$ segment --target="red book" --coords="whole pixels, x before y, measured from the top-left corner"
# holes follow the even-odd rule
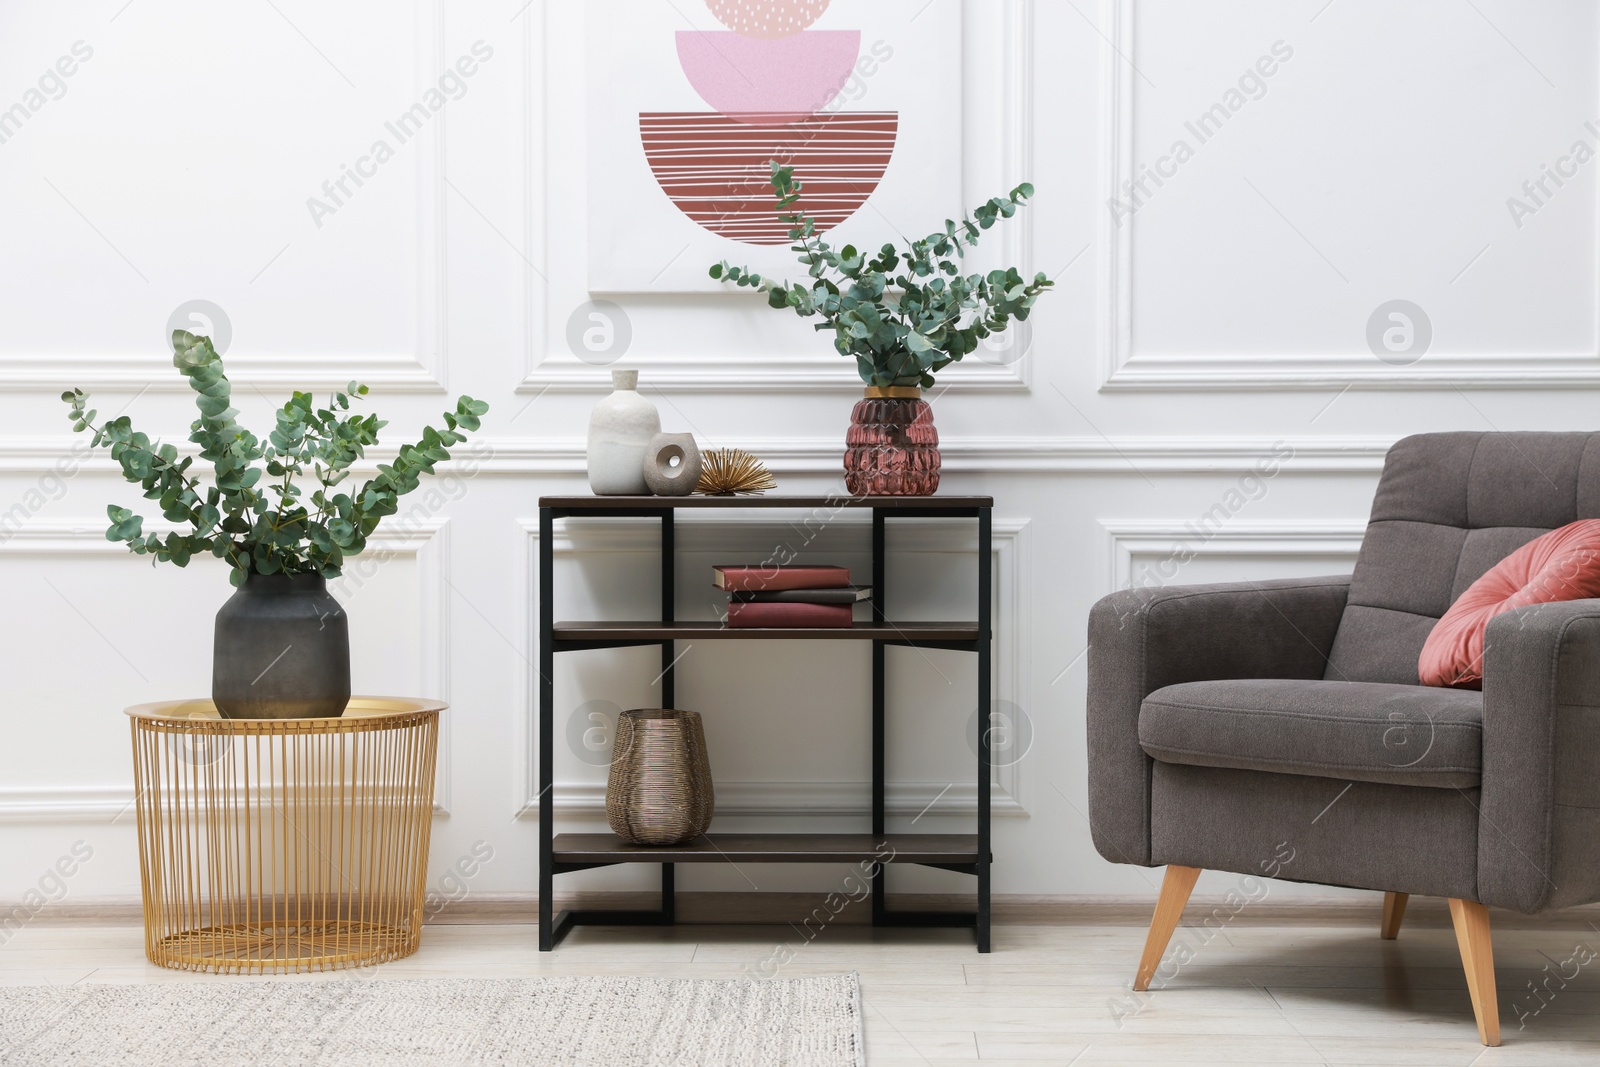
[[[713,567],[713,584],[718,588],[731,591],[768,591],[802,589],[840,588],[849,586],[849,570],[843,567],[815,565],[796,565],[784,566],[768,564],[751,566],[741,565],[721,565]]]
[[[729,628],[799,627],[808,628],[850,628],[852,624],[852,606],[848,604],[827,604],[772,602],[731,602],[728,609],[727,624]]]

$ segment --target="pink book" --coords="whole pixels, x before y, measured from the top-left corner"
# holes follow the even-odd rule
[[[719,565],[713,567],[713,584],[718,588],[730,591],[768,591],[802,589],[841,588],[849,586],[849,570],[843,567],[816,565],[798,565],[782,566],[770,565]]]
[[[731,602],[728,609],[727,626],[733,628],[799,627],[804,628],[851,628],[853,614],[851,604],[829,604],[774,602]]]

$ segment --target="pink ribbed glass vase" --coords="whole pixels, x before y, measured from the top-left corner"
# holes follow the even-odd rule
[[[930,405],[921,399],[918,387],[867,387],[865,398],[856,403],[847,435],[845,462],[846,489],[853,495],[894,495],[922,496],[935,494],[940,478],[940,453]]]

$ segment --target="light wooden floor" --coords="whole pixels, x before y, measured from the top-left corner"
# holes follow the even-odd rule
[[[1600,935],[1583,920],[1572,929],[1506,929],[1496,933],[1495,950],[1505,1039],[1500,1049],[1479,1046],[1452,932],[1438,915],[1408,925],[1397,942],[1380,941],[1376,907],[1370,922],[1309,927],[1252,921],[1247,912],[1211,938],[1170,986],[1130,1003],[1128,989],[1145,933],[1138,925],[996,926],[994,953],[979,957],[964,932],[830,928],[809,944],[789,927],[682,927],[667,930],[578,928],[553,954],[540,955],[533,926],[429,926],[418,955],[375,969],[375,980],[447,976],[474,977],[604,974],[721,978],[757,971],[780,944],[796,953],[781,976],[858,971],[863,987],[872,1067],[987,1065],[1183,1063],[1251,1067],[1282,1064],[1528,1065],[1600,1064],[1600,958],[1580,970],[1519,1028],[1518,1017],[1540,1006],[1527,987],[1559,968],[1579,943],[1600,951]],[[261,980],[195,975],[158,969],[143,960],[141,932],[135,927],[35,924],[0,948],[0,984]],[[1190,926],[1175,937],[1195,943],[1201,932]],[[1134,1010],[1117,1020],[1113,1001]],[[281,981],[324,980],[330,976],[295,976]]]

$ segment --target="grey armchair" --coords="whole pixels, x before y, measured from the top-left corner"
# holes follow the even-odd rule
[[[1497,1045],[1499,1029],[1487,904],[1527,914],[1600,900],[1600,599],[1540,605],[1499,614],[1487,628],[1483,692],[1421,686],[1417,658],[1432,625],[1468,586],[1505,555],[1547,530],[1600,514],[1600,433],[1449,433],[1407,437],[1389,451],[1353,576],[1124,590],[1102,599],[1090,613],[1088,720],[1090,817],[1095,847],[1109,861],[1168,868],[1134,987],[1146,990],[1202,868],[1386,892],[1382,936],[1396,936],[1409,893],[1448,897],[1482,1042]]]

